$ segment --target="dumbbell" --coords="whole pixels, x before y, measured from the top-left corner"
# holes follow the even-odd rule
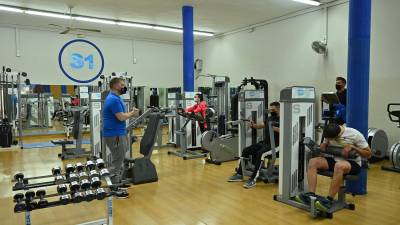
[[[65,170],[66,174],[69,174],[74,172],[75,170],[75,166],[72,164],[68,164],[65,166]]]
[[[100,174],[101,177],[104,178],[108,176],[110,176],[110,171],[109,173],[108,169],[104,168],[105,169],[101,169]]]
[[[75,164],[77,165],[75,166],[78,173],[82,172],[84,169],[84,167],[82,163],[79,162]]]
[[[91,170],[89,173],[89,178],[91,179],[95,177],[96,177],[100,178],[100,174],[95,170]]]
[[[37,208],[37,203],[38,202],[34,201],[35,193],[34,191],[30,190],[25,193],[25,202],[27,206],[28,210],[32,210],[36,208]]]
[[[70,188],[71,192],[73,192],[72,195],[72,202],[77,203],[82,202],[80,201],[86,200],[86,195],[85,197],[84,193],[79,191],[80,187],[83,191],[88,185],[90,188],[90,183],[87,179],[82,179],[80,184],[79,184],[76,182],[71,183]]]
[[[36,195],[39,199],[40,197],[40,199],[37,204],[39,208],[43,208],[47,206],[48,205],[48,201],[45,199],[46,191],[44,189],[40,189],[36,191]]]
[[[79,173],[79,180],[81,181],[89,178],[88,174],[84,171],[83,171]]]
[[[91,187],[95,189],[99,188],[101,185],[101,181],[99,177],[93,177],[91,180]]]
[[[95,169],[96,166],[94,162],[90,160],[86,162],[86,169],[90,171]]]
[[[79,177],[77,173],[70,173],[68,178],[69,182],[78,181],[79,181]]]
[[[24,174],[20,173],[18,173],[14,175],[14,178],[16,182],[15,187],[15,188],[20,189],[24,187],[25,185]]]
[[[26,210],[26,205],[23,200],[24,198],[24,194],[22,193],[18,193],[13,196],[15,197],[13,197],[16,202],[16,204],[14,208],[14,212],[20,212]]]
[[[52,169],[52,174],[55,176],[61,175],[61,168],[58,166],[54,167]]]
[[[89,181],[90,180],[82,180],[81,183],[81,189],[84,190],[84,199],[87,201],[92,201],[96,197],[94,193],[90,190],[91,184]]]
[[[105,167],[105,163],[103,159],[99,158],[101,159],[97,159],[96,162],[96,167],[100,170],[104,168]]]
[[[65,184],[61,184],[57,186],[57,191],[60,195],[60,200],[64,205],[69,203],[71,200],[71,199],[70,195],[66,194],[67,190],[67,186]]]
[[[105,198],[106,197],[106,193],[104,189],[105,188],[97,188],[96,191],[96,199],[101,200]]]

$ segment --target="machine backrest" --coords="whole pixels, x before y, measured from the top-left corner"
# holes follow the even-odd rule
[[[74,111],[73,114],[73,126],[72,131],[74,139],[78,139],[80,135],[81,131],[80,133],[81,119],[80,120],[81,116],[81,111]]]
[[[161,117],[161,113],[151,113],[149,117],[149,121],[146,129],[140,143],[140,153],[146,157],[148,157],[151,155],[158,132],[159,125]]]

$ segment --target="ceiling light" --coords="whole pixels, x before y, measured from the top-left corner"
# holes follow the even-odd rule
[[[12,7],[2,6],[0,4],[0,10],[3,11],[8,11],[12,12],[23,13],[23,10],[21,9],[16,8]]]
[[[101,19],[86,17],[77,17],[74,19],[81,21],[91,22],[98,23],[109,24],[114,25],[117,23],[114,21]]]
[[[142,28],[146,28],[151,29],[155,26],[150,25],[135,23],[121,22],[117,22],[117,25],[124,26],[133,27]]]
[[[174,28],[159,26],[155,26],[154,29],[158,30],[167,31],[179,33],[182,33],[183,32],[182,29]]]
[[[71,16],[62,14],[52,13],[40,11],[28,10],[26,11],[25,12],[25,13],[33,15],[44,16],[48,17],[52,17],[64,19],[71,19]]]
[[[214,34],[213,33],[203,32],[198,31],[194,31],[193,33],[194,35],[205,36],[214,36]]]
[[[302,3],[315,6],[319,6],[321,3],[319,1],[315,0],[291,0],[293,1]]]

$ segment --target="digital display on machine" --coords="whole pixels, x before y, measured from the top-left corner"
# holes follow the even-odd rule
[[[292,90],[292,99],[314,99],[315,97],[315,89],[312,87],[293,87]]]

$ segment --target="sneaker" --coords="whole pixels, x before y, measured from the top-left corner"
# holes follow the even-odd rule
[[[325,198],[318,198],[318,199],[315,203],[315,205],[316,209],[317,209],[323,212],[328,212],[332,206],[332,201],[329,200]]]
[[[115,196],[119,199],[125,199],[129,197],[129,193],[123,190],[119,190],[115,192]]]
[[[239,182],[243,181],[243,175],[241,175],[236,173],[228,179],[228,182]]]
[[[256,180],[254,179],[250,179],[242,186],[247,189],[254,187],[255,185],[256,187]]]
[[[293,200],[304,205],[310,206],[311,202],[310,197],[311,196],[315,195],[309,192],[306,193],[302,193],[294,197],[293,196]]]

